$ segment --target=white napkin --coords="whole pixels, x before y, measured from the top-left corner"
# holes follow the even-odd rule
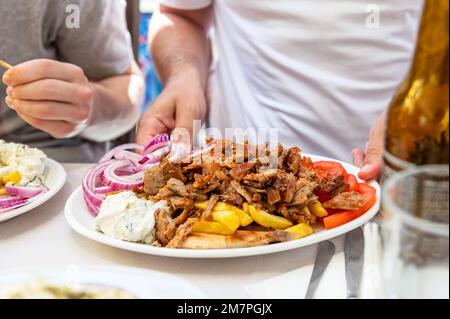
[[[250,298],[269,299],[303,299],[305,296],[314,265],[310,264],[305,266],[275,277],[270,278],[258,283],[245,286],[244,290]],[[363,273],[360,298],[366,299],[377,298],[382,298],[381,275],[380,267],[381,253],[381,243],[378,230],[378,225],[374,223],[368,223],[363,228],[365,243]],[[330,262],[322,277],[314,297],[318,299],[339,299],[346,298],[345,259],[343,248],[343,236],[332,240],[336,247],[336,253]]]

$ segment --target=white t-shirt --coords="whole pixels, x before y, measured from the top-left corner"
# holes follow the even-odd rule
[[[421,0],[223,0],[161,0],[162,4],[180,9],[197,9],[212,5],[214,13],[214,31],[213,38],[215,58],[209,80],[210,106],[207,126],[218,128],[224,132],[226,128],[278,128],[278,139],[286,146],[297,145],[307,152],[350,161],[353,147],[364,147],[371,127],[380,113],[387,107],[396,88],[408,71],[413,53],[423,4]]]

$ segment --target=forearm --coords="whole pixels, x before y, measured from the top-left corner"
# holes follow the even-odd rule
[[[152,20],[150,28],[151,32],[149,36],[151,50],[157,72],[160,79],[164,85],[182,78],[186,78],[185,74],[189,74],[191,81],[198,80],[202,88],[205,89],[210,58],[210,49],[207,34],[210,16],[210,8],[188,12],[184,12],[180,13],[175,10],[161,7],[160,11],[156,13]]]
[[[132,67],[126,74],[112,77],[96,82],[90,82],[94,96],[94,102],[88,122],[88,127],[79,136],[97,142],[102,142],[114,139],[130,131],[136,124],[140,116],[140,109],[144,92],[144,84],[142,75],[135,62]]]

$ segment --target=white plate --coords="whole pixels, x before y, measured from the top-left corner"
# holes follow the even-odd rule
[[[16,269],[0,273],[0,293],[18,285],[27,284],[37,279],[42,279],[53,283],[64,284],[90,284],[121,289],[135,296],[140,299],[199,299],[206,298],[205,294],[190,283],[176,276],[160,272],[127,267],[111,267],[83,266],[71,265],[65,268],[57,267],[47,267],[39,269],[31,268]]]
[[[376,215],[380,207],[380,185],[376,182],[371,180],[370,185],[376,189],[377,193],[377,201],[371,209],[358,218],[348,223],[330,230],[321,230],[305,238],[287,242],[255,247],[227,249],[193,250],[191,249],[179,249],[156,247],[148,245],[123,241],[109,237],[100,232],[95,229],[94,218],[89,212],[83,200],[82,191],[81,186],[72,193],[67,202],[65,208],[65,217],[70,226],[78,233],[86,237],[101,243],[126,250],[147,254],[171,257],[190,258],[226,258],[259,255],[279,252],[293,249],[313,244],[339,236],[365,224]],[[305,156],[309,156],[313,161],[328,160],[339,162],[344,166],[348,173],[357,175],[359,169],[353,165],[328,158],[319,156],[304,154]]]
[[[66,182],[67,174],[64,168],[59,163],[52,159],[46,158],[45,161],[45,172],[44,170],[45,181],[44,183],[49,190],[28,204],[24,206],[18,208],[4,213],[0,213],[0,223],[6,221],[23,214],[41,205],[56,195]]]

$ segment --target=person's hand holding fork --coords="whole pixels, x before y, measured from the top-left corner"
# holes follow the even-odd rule
[[[27,123],[43,131],[47,132],[55,138],[67,138],[76,135],[86,127],[95,97],[94,90],[80,67],[71,64],[45,59],[39,59],[26,62],[10,68],[3,75],[3,82],[7,87],[7,96],[5,100],[7,106],[16,111],[19,116]]]

